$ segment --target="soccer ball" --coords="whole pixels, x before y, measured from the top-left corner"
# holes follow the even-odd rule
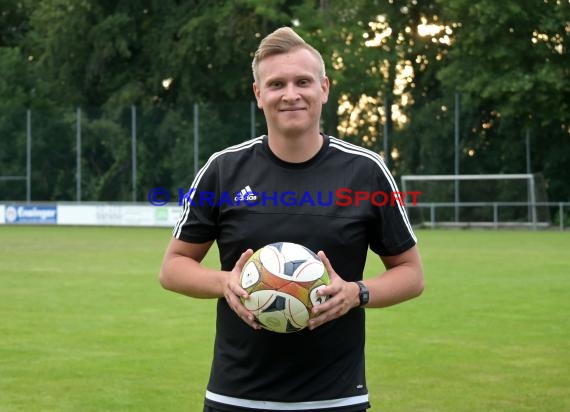
[[[311,315],[311,309],[326,300],[327,296],[318,296],[317,291],[330,283],[329,277],[321,260],[315,253],[301,245],[288,242],[280,242],[267,245],[256,251],[245,264],[241,273],[240,280],[241,287],[249,293],[249,299],[241,299],[246,308],[252,312],[262,327],[275,332],[283,333],[296,332],[306,327]]]

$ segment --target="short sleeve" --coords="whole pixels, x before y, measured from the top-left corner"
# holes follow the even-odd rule
[[[214,159],[210,159],[203,168],[199,170],[191,186],[184,196],[181,213],[173,231],[173,237],[188,242],[197,243],[201,243],[216,239],[218,232],[218,227],[217,223],[218,215],[218,207],[213,200],[216,196],[219,190],[218,186],[219,184],[217,163]]]
[[[379,190],[386,194],[386,203],[382,205],[374,205],[374,219],[368,226],[368,234],[370,241],[370,249],[381,256],[393,256],[404,252],[414,246],[417,242],[405,208],[405,195],[399,191],[398,186],[382,161],[373,180],[375,179],[373,191]]]

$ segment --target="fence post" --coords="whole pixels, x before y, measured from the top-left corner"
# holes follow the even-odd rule
[[[199,152],[199,110],[198,103],[194,103],[194,176],[196,176],[198,172]]]
[[[533,230],[537,230],[537,220],[536,201],[536,197],[535,186],[534,177],[533,175],[530,179],[530,183],[531,189],[530,193],[531,199],[532,224],[532,226]]]
[[[498,229],[498,205],[495,201],[493,204],[493,216],[494,228],[497,229]]]
[[[391,111],[390,102],[388,98],[384,94],[384,111],[386,119],[383,128],[383,139],[384,161],[387,169],[389,169],[390,164],[389,141],[390,135],[389,137],[391,131],[389,126],[391,119]]]
[[[559,205],[559,226],[561,231],[565,230],[564,229],[564,213],[563,202],[560,202]]]
[[[137,143],[136,115],[136,109],[135,105],[131,105],[131,146],[132,180],[132,203],[136,202],[137,198]]]
[[[81,148],[82,144],[81,137],[81,108],[77,106],[76,113],[76,202],[80,203],[82,195],[81,190],[82,173],[81,166]]]
[[[26,199],[27,203],[31,203],[31,142],[32,138],[31,133],[32,135],[31,124],[31,111],[32,110],[28,109],[26,115]]]
[[[459,175],[460,162],[459,153],[460,127],[460,94],[456,91],[454,101],[455,105],[454,122],[454,172],[455,176],[454,185],[455,219],[456,224],[459,220],[459,213],[460,213],[458,205],[460,197],[459,190],[459,181],[456,176]]]

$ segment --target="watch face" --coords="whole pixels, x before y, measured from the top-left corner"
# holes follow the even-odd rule
[[[358,283],[360,290],[359,297],[361,306],[367,304],[369,300],[369,292],[367,288],[362,282],[358,282]]]

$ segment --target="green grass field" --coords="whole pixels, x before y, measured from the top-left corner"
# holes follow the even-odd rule
[[[210,364],[213,335],[214,301],[191,299],[162,290],[156,278],[171,229],[40,227],[0,226],[0,412],[25,411],[200,411]],[[506,231],[418,231],[426,276],[426,290],[419,299],[387,309],[367,310],[367,370],[373,411],[570,411],[570,234],[558,232]],[[379,272],[379,261],[371,257],[365,276]],[[213,253],[207,258],[210,265],[217,266],[217,257]]]

